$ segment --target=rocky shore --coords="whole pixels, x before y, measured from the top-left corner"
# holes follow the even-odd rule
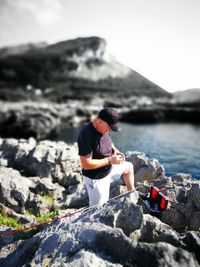
[[[179,107],[172,103],[163,103],[158,101],[154,102],[146,97],[144,98],[133,98],[129,100],[113,101],[106,101],[102,99],[96,99],[90,102],[84,101],[69,101],[61,104],[49,102],[9,102],[1,102],[0,117],[0,135],[7,138],[11,137],[18,138],[26,138],[33,137],[38,140],[55,137],[62,127],[77,126],[89,121],[97,115],[99,110],[104,106],[116,106],[121,116],[120,120],[123,122],[134,123],[148,123],[171,122],[185,122],[200,123],[200,107]]]
[[[69,145],[63,142],[52,142],[47,140],[37,141],[33,138],[25,139],[15,139],[0,139],[0,235],[4,234],[16,228],[25,227],[51,218],[64,216],[75,211],[79,212],[70,217],[64,218],[38,228],[35,232],[23,232],[13,235],[0,237],[0,266],[148,266],[200,266],[200,185],[198,181],[193,180],[189,174],[178,174],[172,177],[166,177],[164,167],[155,159],[149,159],[142,152],[127,151],[125,158],[133,163],[135,175],[137,190],[127,193],[124,185],[111,185],[110,195],[112,199],[103,205],[87,209],[88,203],[88,197],[82,180],[81,169],[77,153],[77,144]],[[164,189],[163,193],[168,195],[170,202],[167,209],[157,218],[150,213],[141,200],[140,195],[149,191],[151,185]]]

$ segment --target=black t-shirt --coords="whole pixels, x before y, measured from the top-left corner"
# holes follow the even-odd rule
[[[93,158],[94,159],[101,159],[112,155],[112,142],[110,137],[108,133],[104,134],[99,133],[94,127],[92,123],[89,123],[83,128],[79,134],[78,139],[79,155],[82,156],[88,156]],[[100,179],[104,177],[110,173],[111,169],[111,165],[109,165],[96,169],[90,170],[86,170],[82,169],[82,171],[83,175],[92,179]]]

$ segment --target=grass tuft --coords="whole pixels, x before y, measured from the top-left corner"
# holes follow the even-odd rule
[[[44,200],[50,204],[53,204],[54,203],[54,199],[53,196],[47,195],[43,195],[45,196],[42,196]]]
[[[39,192],[38,194],[47,202],[50,204],[53,204],[54,202],[54,197],[50,195],[44,194],[44,192]]]
[[[0,225],[4,225],[14,228],[18,230],[18,229],[22,229],[22,225],[17,222],[17,220],[9,216],[2,214],[0,214]]]
[[[36,217],[37,222],[44,222],[54,218],[58,216],[59,212],[58,214],[58,210],[54,210],[49,213],[39,216]]]

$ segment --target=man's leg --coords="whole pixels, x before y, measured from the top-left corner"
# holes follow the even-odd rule
[[[126,161],[121,164],[112,165],[111,177],[112,185],[113,186],[117,185],[115,184],[120,184],[122,181],[122,177],[124,182],[128,190],[130,190],[134,189],[134,171],[133,164],[129,162]]]
[[[110,183],[110,175],[107,176],[101,179],[95,180],[89,178],[84,176],[85,183],[87,190],[89,198],[89,205],[92,206],[97,204],[101,204],[105,202],[109,199]]]
[[[129,162],[126,162],[126,166],[127,165],[123,173],[123,178],[126,186],[128,190],[129,191],[134,189],[134,173],[133,164]]]

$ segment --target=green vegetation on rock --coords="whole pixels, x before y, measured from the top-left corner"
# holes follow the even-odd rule
[[[13,218],[7,215],[1,213],[0,216],[0,225],[5,225],[11,227],[15,229],[19,229],[23,228],[23,225],[19,224],[16,219]]]
[[[36,218],[37,222],[44,222],[52,219],[58,216],[58,210],[54,210],[49,213],[45,214],[44,214],[40,216],[37,216]]]

